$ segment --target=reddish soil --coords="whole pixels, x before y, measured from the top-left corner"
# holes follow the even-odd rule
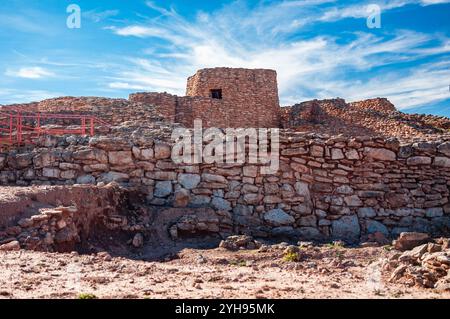
[[[80,294],[92,294],[99,298],[450,298],[450,292],[438,292],[434,290],[388,283],[386,278],[389,274],[383,272],[380,261],[393,253],[381,247],[347,248],[321,246],[302,248],[300,252],[300,261],[283,261],[285,247],[269,246],[268,251],[251,250],[232,252],[221,248],[211,249],[199,249],[185,248],[163,261],[146,261],[135,259],[138,255],[123,257],[112,257],[106,252],[90,255],[47,253],[27,251],[9,252],[0,252],[0,298],[79,298]]]

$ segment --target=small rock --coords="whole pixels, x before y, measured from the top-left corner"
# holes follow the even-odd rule
[[[20,243],[17,241],[11,241],[10,243],[4,244],[0,246],[0,251],[19,251],[21,247],[20,248]]]
[[[144,242],[144,238],[142,234],[141,233],[137,233],[134,237],[132,241],[132,245],[137,248],[139,248],[143,246]]]

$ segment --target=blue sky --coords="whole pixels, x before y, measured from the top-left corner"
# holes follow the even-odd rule
[[[0,4],[0,104],[33,101],[56,96],[96,96],[125,97],[134,91],[163,91],[184,95],[186,78],[200,68],[221,66],[259,68],[272,68],[277,70],[282,105],[288,105],[315,98],[341,97],[351,101],[375,97],[387,97],[400,109],[407,112],[429,113],[450,116],[450,0],[335,1],[331,0],[247,1],[209,1],[83,0],[3,0]],[[81,9],[81,29],[69,29],[66,25],[68,14],[65,9],[71,4],[77,4]],[[367,28],[368,4],[377,4],[381,9],[381,28]]]

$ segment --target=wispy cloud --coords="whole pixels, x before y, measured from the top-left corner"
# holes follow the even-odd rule
[[[65,95],[60,92],[54,92],[43,90],[38,90],[16,89],[0,89],[0,104],[5,104],[3,105],[18,103],[20,100],[20,103],[24,103],[40,101],[46,99],[52,98]]]
[[[23,67],[16,70],[11,69],[7,69],[5,73],[6,76],[22,78],[29,79],[38,79],[55,76],[56,75],[52,72],[44,68],[40,67]]]
[[[94,10],[91,10],[87,11],[83,11],[82,13],[82,17],[86,18],[96,23],[100,22],[109,18],[117,16],[120,12],[119,10],[108,10],[102,11]]]

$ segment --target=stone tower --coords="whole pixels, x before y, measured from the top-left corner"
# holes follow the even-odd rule
[[[188,78],[186,95],[193,98],[197,97],[206,102],[205,99],[212,103],[193,103],[192,114],[193,118],[199,118],[207,122],[205,126],[230,127],[279,127],[279,102],[276,71],[272,70],[264,69],[222,68],[212,68],[198,70],[196,74]]]

